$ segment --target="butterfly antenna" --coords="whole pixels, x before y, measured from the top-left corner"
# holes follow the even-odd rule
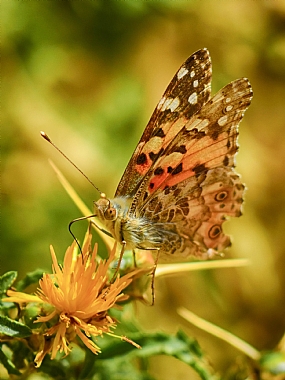
[[[49,137],[45,132],[41,131],[41,136],[47,141],[69,162],[84,176],[87,180],[100,194],[102,193],[99,189],[84,173],[80,168],[65,155],[52,141]]]

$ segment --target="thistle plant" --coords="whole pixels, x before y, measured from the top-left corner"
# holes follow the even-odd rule
[[[131,252],[125,252],[118,271],[117,267],[121,249],[107,236],[102,235],[110,255],[105,259],[100,258],[100,249],[97,244],[92,245],[92,234],[89,227],[82,244],[78,247],[78,241],[73,241],[66,251],[61,265],[58,260],[54,249],[50,247],[52,270],[46,272],[35,270],[17,283],[17,274],[14,270],[3,274],[0,279],[1,303],[0,330],[0,360],[2,364],[1,379],[30,379],[36,373],[48,376],[53,379],[102,379],[108,378],[131,379],[154,379],[148,371],[148,360],[157,355],[168,355],[176,358],[185,363],[195,371],[201,379],[233,379],[241,373],[246,373],[248,379],[253,379],[257,369],[263,378],[283,378],[285,358],[284,349],[284,336],[275,351],[263,353],[232,334],[202,319],[184,307],[178,308],[177,313],[189,322],[232,345],[244,355],[244,365],[233,373],[225,375],[218,374],[210,364],[207,356],[197,341],[180,330],[175,334],[170,334],[159,331],[151,333],[143,330],[137,321],[135,309],[136,303],[143,301],[146,307],[150,307],[152,277],[155,273],[155,279],[169,274],[174,275],[191,271],[219,268],[241,267],[249,263],[245,260],[221,260],[159,265],[154,269],[154,259],[148,251],[137,252],[135,261]],[[56,167],[55,169],[61,182],[68,193],[84,215],[90,215],[91,213]],[[31,293],[25,290],[31,285],[36,285],[36,291]]]

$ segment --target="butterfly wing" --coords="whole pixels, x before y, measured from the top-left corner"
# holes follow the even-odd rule
[[[162,251],[181,257],[192,254],[200,256],[210,249],[220,251],[230,245],[230,238],[222,233],[222,224],[228,216],[240,216],[241,210],[242,198],[244,187],[234,169],[234,156],[238,149],[237,139],[238,135],[238,125],[251,101],[252,95],[252,89],[247,79],[239,79],[229,84],[222,89],[201,108],[184,126],[155,163],[141,184],[130,208],[130,212],[144,216],[156,223],[159,228],[163,228],[163,223],[172,233],[167,238],[171,240]]]
[[[248,80],[244,78],[235,81],[229,84],[222,89],[201,108],[184,126],[168,145],[153,166],[147,177],[148,183],[147,194],[144,194],[144,203],[147,204],[147,198],[162,188],[170,187],[190,177],[199,173],[219,166],[234,167],[234,156],[238,149],[237,139],[238,135],[238,126],[244,114],[250,103],[252,96],[252,91],[251,86]]]
[[[211,61],[209,53],[207,49],[200,49],[189,57],[180,68],[173,78],[156,108],[127,166],[116,191],[115,197],[127,195],[131,196],[135,193],[148,172],[163,153],[169,144],[197,111],[209,100],[211,89]]]
[[[220,167],[199,174],[199,175],[191,177],[176,185],[152,197],[145,207],[141,211],[141,215],[152,221],[155,225],[157,229],[164,230],[165,241],[160,250],[160,259],[165,260],[171,256],[171,260],[177,259],[180,261],[192,255],[204,258],[211,256],[215,252],[221,252],[231,244],[229,237],[222,232],[222,225],[228,216],[237,217],[241,215],[241,206],[243,199],[244,185],[241,183],[240,178],[233,169]]]

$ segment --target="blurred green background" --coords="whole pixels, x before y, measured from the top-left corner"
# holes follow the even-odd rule
[[[40,136],[39,131],[43,129],[106,195],[112,196],[125,167],[156,104],[175,72],[186,58],[199,48],[207,47],[210,51],[213,65],[213,93],[229,82],[240,77],[249,77],[254,91],[253,101],[240,128],[240,150],[237,161],[237,168],[248,188],[242,217],[226,224],[226,231],[233,236],[233,246],[227,253],[227,258],[250,258],[251,264],[248,268],[215,270],[162,279],[156,281],[156,303],[153,308],[138,304],[137,315],[146,329],[172,332],[182,325],[188,334],[197,338],[217,370],[225,371],[241,355],[235,349],[184,322],[176,313],[177,306],[183,306],[239,336],[261,350],[274,349],[285,330],[285,136],[285,4],[282,0],[252,1],[223,0],[155,1],[116,0],[78,1],[25,1],[7,0],[2,2],[2,51],[3,61],[2,84],[2,144],[1,264],[1,274],[8,270],[17,270],[21,279],[26,272],[39,267],[50,270],[49,244],[53,245],[60,259],[72,240],[67,228],[69,222],[80,214],[59,183],[48,162],[49,157],[57,164],[89,207],[99,196],[86,180],[47,143]],[[192,374],[190,369],[173,358],[153,358],[150,372],[159,379],[176,379]],[[88,223],[81,222],[74,227],[75,234],[81,239]]]

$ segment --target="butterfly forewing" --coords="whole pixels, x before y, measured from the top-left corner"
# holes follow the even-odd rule
[[[239,79],[229,84],[222,89],[199,110],[185,125],[169,144],[163,153],[153,166],[148,182],[148,187],[144,195],[144,208],[148,201],[148,197],[157,192],[175,185],[199,173],[219,166],[234,167],[234,155],[238,149],[237,139],[238,133],[238,125],[242,118],[246,109],[250,103],[252,95],[251,87],[247,79]]]
[[[191,118],[209,99],[211,90],[211,60],[207,49],[201,49],[192,55],[187,59],[176,73],[158,104],[137,146],[117,188],[115,196],[132,195],[135,193],[146,174],[164,152],[170,142]]]

